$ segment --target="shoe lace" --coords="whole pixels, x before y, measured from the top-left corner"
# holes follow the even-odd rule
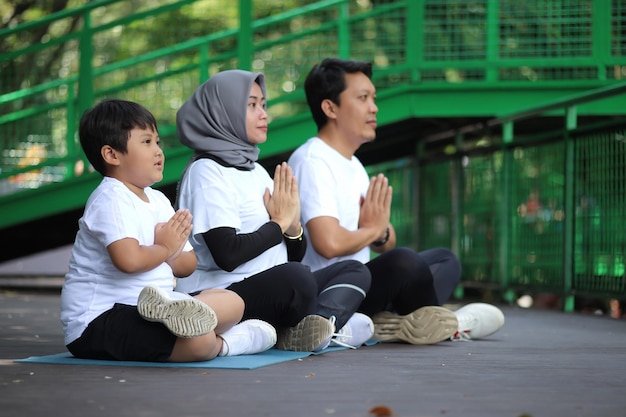
[[[476,316],[463,312],[465,313],[457,315],[458,323],[458,329],[453,336],[450,337],[450,340],[455,341],[472,341],[470,333],[472,326],[477,320]]]
[[[464,332],[456,331],[455,334],[450,337],[451,342],[452,341],[466,341],[470,342],[473,341],[470,336],[468,332]]]
[[[357,349],[357,347],[353,346],[338,339],[340,338],[344,338],[344,339],[353,337],[350,335],[345,333],[343,329],[346,327],[344,326],[345,327],[340,330],[335,332],[331,335],[331,342],[337,345],[351,349]],[[330,316],[332,317],[329,320],[334,326],[336,321],[336,316]]]

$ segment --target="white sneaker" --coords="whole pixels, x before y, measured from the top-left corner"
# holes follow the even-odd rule
[[[328,346],[329,341],[333,334],[334,330],[334,322],[324,317],[317,315],[307,315],[296,326],[285,329],[280,333],[277,344],[277,349],[302,352],[311,352],[321,350]]]
[[[479,339],[490,335],[498,331],[504,326],[505,320],[503,312],[495,306],[485,303],[471,303],[455,311],[459,323],[457,332],[451,338],[452,341]]]
[[[330,346],[341,346],[355,349],[357,348],[369,340],[374,335],[374,324],[370,317],[364,314],[358,312],[353,314],[346,324],[337,332],[334,335],[330,341]]]
[[[387,311],[376,314],[373,318],[375,328],[374,339],[383,342],[404,342],[417,345],[434,344],[448,339],[455,334],[458,329],[458,323],[457,316],[451,311],[445,308],[437,306],[424,306],[406,315],[400,315]]]
[[[138,312],[145,320],[163,323],[175,336],[189,338],[204,335],[214,330],[218,321],[215,312],[206,304],[186,294],[172,291],[166,291],[156,287],[147,286],[143,289],[138,297],[137,306]]]
[[[271,348],[276,344],[277,338],[276,331],[273,326],[264,321],[256,319],[250,319],[241,322],[225,332],[219,335],[223,340],[223,348],[218,356],[231,356],[260,353]]]

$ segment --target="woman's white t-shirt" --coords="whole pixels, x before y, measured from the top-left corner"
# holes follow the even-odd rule
[[[165,223],[174,215],[174,210],[169,199],[162,193],[149,187],[144,190],[150,202],[145,202],[132,192],[120,181],[109,177],[104,177],[87,201],[83,215],[79,221],[79,225],[61,295],[61,320],[64,328],[66,345],[78,338],[92,320],[118,303],[136,305],[138,295],[145,286],[149,285],[172,291],[174,283],[174,276],[171,267],[165,262],[150,271],[139,273],[125,273],[116,268],[111,259],[106,248],[113,242],[126,238],[136,239],[140,245],[150,246],[154,244],[154,233],[157,223]],[[193,249],[188,242],[185,251]]]
[[[178,280],[176,290],[188,293],[211,288],[225,288],[234,283],[280,264],[287,262],[287,250],[284,242],[272,247],[259,256],[235,268],[231,273],[218,267],[204,240],[202,234],[214,228],[225,227],[235,228],[237,233],[253,233],[270,220],[269,215],[265,207],[263,197],[266,188],[273,193],[273,181],[265,169],[257,163],[253,170],[241,170],[231,167],[225,167],[210,159],[199,159],[190,165],[180,184],[178,207],[189,209],[193,216],[193,231],[190,240],[198,259],[198,264],[195,272],[187,278]]]

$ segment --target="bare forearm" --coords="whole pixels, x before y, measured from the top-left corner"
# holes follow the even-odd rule
[[[370,245],[379,236],[380,232],[372,228],[361,228],[354,231],[350,231],[336,224],[338,226],[330,228],[316,227],[315,226],[309,227],[309,232],[311,239],[311,243],[317,252],[324,257],[329,259],[340,256],[344,256],[353,254]]]
[[[197,264],[197,259],[193,250],[188,252],[183,252],[177,257],[172,261],[168,261],[168,263],[172,269],[175,276],[181,278],[186,277],[192,274],[196,268]]]
[[[139,245],[133,240],[135,244],[128,242],[123,242],[127,239],[113,243],[107,247],[113,263],[117,268],[126,273],[137,273],[149,271],[161,265],[170,255],[169,249],[163,245],[155,244],[157,245],[143,246]]]

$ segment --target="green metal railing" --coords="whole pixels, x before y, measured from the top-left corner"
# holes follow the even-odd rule
[[[386,171],[394,183],[394,219],[401,243],[417,248],[450,246],[462,257],[465,284],[496,288],[510,294],[520,291],[552,291],[566,295],[569,309],[575,294],[624,297],[623,183],[625,178],[623,144],[626,102],[619,83],[626,78],[626,7],[618,0],[573,0],[522,2],[515,0],[479,0],[470,2],[434,0],[351,0],[301,1],[296,8],[275,10],[272,2],[239,0],[236,15],[223,12],[232,9],[230,0],[156,0],[138,8],[139,2],[100,0],[0,31],[0,44],[15,46],[0,55],[0,229],[82,207],[100,178],[89,169],[77,141],[76,130],[79,114],[102,98],[115,96],[143,103],[156,115],[167,158],[164,185],[176,182],[190,154],[175,138],[175,112],[200,83],[219,70],[241,68],[265,72],[268,82],[271,139],[262,148],[262,158],[288,153],[314,132],[302,90],[303,78],[312,66],[328,55],[372,61],[378,94],[380,127],[414,118],[491,117],[491,123],[427,136],[416,131],[417,154],[367,168]],[[45,42],[23,44],[26,33],[46,30]],[[581,116],[602,116],[595,124],[575,124]],[[517,135],[516,128],[534,122],[532,134]],[[556,118],[565,120],[559,128],[543,126]]]
[[[573,311],[576,297],[618,298],[626,302],[626,236],[623,231],[626,217],[626,119],[622,117],[578,125],[577,109],[585,103],[626,96],[626,83],[577,95],[497,118],[478,126],[470,126],[425,140],[436,140],[436,146],[401,161],[368,167],[371,174],[381,171],[386,173],[395,189],[392,220],[400,226],[399,243],[419,250],[437,246],[452,247],[462,260],[464,286],[497,289],[511,302],[522,293],[550,293],[563,295],[563,309]],[[554,127],[531,134],[515,135],[515,126],[545,118],[557,111]]]
[[[250,0],[239,0],[238,15],[219,15],[218,10],[232,9],[230,0],[213,0],[209,12],[206,3],[196,0],[159,0],[139,9],[131,2],[100,0],[0,31],[0,40],[17,47],[0,55],[0,207],[8,209],[0,218],[0,228],[81,206],[94,182],[76,140],[77,119],[84,110],[104,97],[116,96],[142,102],[156,115],[169,163],[163,183],[176,182],[189,153],[177,144],[174,126],[176,108],[211,74],[223,69],[238,67],[266,72],[268,80],[273,139],[263,146],[262,157],[290,151],[313,131],[302,91],[303,77],[312,65],[328,55],[372,61],[375,65],[375,79],[385,111],[380,114],[381,125],[412,117],[490,116],[571,92],[605,85],[624,77],[626,37],[622,33],[626,12],[620,1],[563,1],[560,9],[551,1],[527,2],[487,0],[464,2],[425,0],[352,1],[348,0],[302,1],[303,7],[256,15],[267,4]],[[48,30],[46,42],[23,45],[20,41],[29,31]],[[31,196],[59,195],[56,203]],[[65,184],[74,192],[66,194],[57,184]],[[606,114],[607,108],[588,110]]]

